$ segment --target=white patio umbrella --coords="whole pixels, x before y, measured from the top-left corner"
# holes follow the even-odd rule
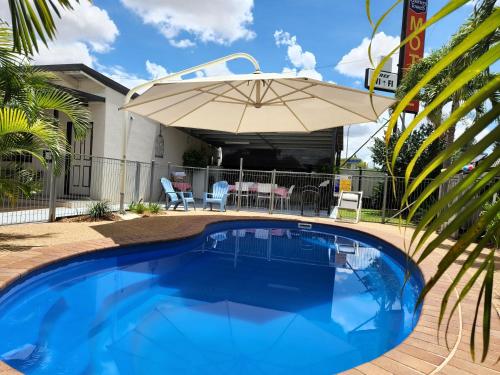
[[[392,98],[372,95],[373,107],[367,92],[290,74],[261,73],[259,65],[253,57],[244,53],[237,53],[142,84],[130,90],[125,99],[122,109],[125,115],[124,134],[122,142],[123,160],[126,160],[128,124],[130,120],[129,111],[169,126],[203,129],[236,133],[287,133],[300,132],[304,133],[346,125],[376,121],[380,114],[395,102]],[[239,58],[245,58],[254,65],[255,73],[249,74],[198,78],[182,80],[183,76],[202,70],[212,65]],[[126,168],[122,166],[120,200],[120,210],[123,212]],[[132,97],[140,91],[144,91],[140,96]]]
[[[236,133],[254,133],[277,132],[281,133],[300,132],[309,132],[346,125],[376,121],[380,114],[394,103],[394,99],[377,95],[373,96],[373,110],[368,92],[345,87],[308,78],[287,74],[265,73],[248,74],[199,78],[184,80],[176,80],[155,84],[141,95],[130,101],[123,109],[156,121],[168,126],[203,129]]]

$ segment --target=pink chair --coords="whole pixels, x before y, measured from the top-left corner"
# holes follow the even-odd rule
[[[282,192],[275,191],[275,196],[280,202],[280,210],[283,211],[283,209],[284,205],[287,210],[290,210],[290,199],[292,194],[295,187],[295,185],[292,185],[287,191],[286,188],[280,188],[276,190],[283,189],[286,191]],[[277,204],[277,199],[276,202]]]

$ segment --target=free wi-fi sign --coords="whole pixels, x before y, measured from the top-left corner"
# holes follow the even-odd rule
[[[398,77],[397,73],[390,72],[386,71],[381,71],[378,76],[375,83],[374,89],[376,90],[395,93],[397,86]],[[370,83],[374,73],[374,69],[368,68],[365,71],[365,79],[364,84],[365,88],[369,89]]]

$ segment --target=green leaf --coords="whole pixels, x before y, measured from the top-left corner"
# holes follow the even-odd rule
[[[455,1],[450,1],[429,19],[409,35],[396,47],[392,50],[383,58],[379,64],[375,69],[373,76],[370,82],[369,89],[370,93],[372,94],[374,90],[376,79],[379,75],[383,67],[388,60],[395,53],[400,50],[401,47],[405,45],[416,36],[438,21],[452,13],[459,8],[468,2],[468,0],[453,0]],[[391,134],[393,130],[394,124],[392,124],[388,130],[387,133]],[[397,121],[399,113],[395,116]],[[374,106],[372,100],[372,108]],[[386,141],[387,141],[389,137],[386,137]]]
[[[482,206],[488,198],[492,197],[495,193],[493,190],[490,197],[485,194],[481,194],[481,199],[475,199],[475,196],[483,190],[493,179],[500,171],[500,166],[490,171],[485,178],[480,179],[467,190],[464,191],[461,196],[457,193],[458,199],[451,205],[438,211],[440,212],[429,226],[425,229],[424,233],[420,238],[414,251],[414,255],[430,236],[453,216],[457,214],[466,216],[467,213],[472,214]],[[492,189],[500,189],[500,180],[495,184],[493,185]],[[434,213],[437,209],[435,204],[429,211]],[[449,223],[450,229],[449,227],[450,235],[454,231],[452,226]],[[461,219],[457,221],[456,226],[459,226]]]
[[[479,293],[476,305],[474,317],[472,325],[470,344],[470,351],[473,361],[475,361],[475,336],[477,324],[477,320],[479,313],[479,309],[484,292],[485,287],[486,279],[482,283]]]
[[[411,183],[407,188],[403,197],[403,201],[406,202],[408,198],[417,188],[428,175],[443,163],[443,161],[448,159],[460,148],[467,144],[471,136],[477,134],[478,129],[484,129],[493,121],[497,118],[500,112],[500,104],[495,106],[489,112],[476,121],[474,125],[468,129],[450,146],[435,157]],[[495,142],[500,136],[500,128],[496,127],[478,142],[470,147],[447,169],[442,172],[426,187],[413,204],[410,214],[413,215],[420,205],[424,201],[441,185],[450,178],[454,176],[459,170],[481,152],[482,152]]]
[[[452,282],[446,291],[441,303],[438,326],[438,331],[441,326],[447,308],[450,295],[455,289],[466,273],[472,266],[490,240],[493,236],[493,232],[488,232],[469,255],[457,274],[453,279]],[[486,267],[486,262],[482,262],[474,276],[466,283],[454,304],[448,315],[447,327],[446,328],[446,333],[448,332],[452,317],[461,302],[467,295],[479,276]],[[447,334],[446,336],[446,341],[447,347],[449,347],[447,339]]]
[[[494,255],[495,251],[493,250],[490,254],[491,257],[489,259],[487,272],[485,278],[485,301],[483,311],[483,353],[481,361],[484,362],[488,353],[490,338],[491,316],[492,304],[493,284],[495,268]]]
[[[429,222],[455,200],[462,192],[467,190],[472,184],[473,188],[476,186],[475,181],[486,171],[493,165],[500,156],[500,148],[496,148],[489,156],[480,163],[478,167],[477,167],[463,179],[459,182],[433,205],[431,209],[427,211],[417,224],[413,234],[412,233],[411,242],[413,243],[423,228],[427,226]],[[495,176],[496,172],[494,169],[481,179],[481,181],[486,181]],[[410,216],[408,220],[412,220]]]
[[[418,259],[417,263],[421,263],[435,248],[453,233],[458,230],[463,222],[463,217],[467,218],[475,212],[498,192],[498,188],[500,185],[500,179],[496,184],[478,197],[464,208],[451,223],[448,223],[442,230],[425,248]],[[488,222],[485,218],[491,219],[497,213],[493,213],[489,209],[476,223],[475,225],[470,227],[465,234],[462,234],[453,247],[457,246],[455,251],[449,250],[441,262],[450,259],[454,256],[459,256],[459,251],[463,250],[462,245],[465,244],[467,245],[476,239],[487,226]],[[424,241],[420,241],[417,246],[417,251],[424,245]],[[494,207],[500,208],[500,199]]]
[[[426,295],[453,263],[456,259],[471,242],[473,239],[478,238],[483,229],[487,224],[489,220],[493,217],[500,208],[500,200],[493,206],[494,207],[479,218],[478,222],[478,226],[474,226],[468,229],[467,232],[458,239],[451,248],[441,260],[438,265],[438,269],[434,275],[425,285],[417,301],[417,305],[421,304]],[[426,257],[421,256],[417,262],[419,265]],[[498,210],[494,211],[494,209]]]
[[[54,21],[53,14],[60,18],[60,13],[55,4],[56,2],[61,8],[72,9],[71,0],[8,0],[14,37],[14,45],[16,52],[28,55],[32,55],[34,51],[38,51],[38,40],[41,40],[46,46],[48,39],[54,39],[56,31],[56,26]],[[78,0],[73,0],[78,4]]]
[[[461,118],[473,110],[490,97],[493,93],[498,91],[500,87],[500,76],[497,75],[482,89],[475,93],[467,100],[458,109],[451,113],[449,117],[430,135],[428,139],[424,141],[409,164],[405,173],[405,179],[407,183],[411,176],[414,167],[419,158],[426,149],[452,126],[456,124]],[[400,140],[405,136],[407,138],[405,134],[408,129],[406,129],[401,136]]]
[[[377,21],[375,25],[373,23],[370,15],[369,0],[367,0],[366,3],[368,19],[370,23],[372,26],[372,34],[370,39],[370,43],[368,48],[368,52],[369,60],[372,66],[374,66],[375,65],[373,61],[372,54],[372,42],[374,37],[382,23],[388,15],[392,12],[394,8],[402,2],[402,0],[396,0],[390,8],[386,11],[383,14]]]
[[[498,9],[482,23],[465,39],[448,53],[447,55],[434,65],[403,99],[399,102],[394,111],[388,126],[386,134],[386,141],[388,141],[389,137],[392,133],[398,117],[419,91],[439,73],[469,49],[482,39],[496,30],[500,21],[500,9]],[[373,85],[379,72],[376,70],[372,79]],[[381,70],[381,63],[378,68]],[[373,88],[370,85],[370,90]]]

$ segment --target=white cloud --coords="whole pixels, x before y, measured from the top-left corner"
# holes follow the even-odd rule
[[[283,68],[283,73],[293,73],[297,75],[305,76],[313,79],[322,80],[322,76],[316,69],[316,59],[314,54],[309,51],[304,51],[301,45],[297,43],[297,36],[291,36],[289,33],[282,30],[275,30],[274,37],[276,46],[287,46],[287,58],[293,66]]]
[[[364,38],[360,45],[352,49],[345,55],[341,59],[334,69],[342,74],[352,77],[359,78],[364,78],[366,68],[372,67],[369,60],[368,51],[370,40],[369,38]],[[379,32],[374,36],[371,53],[375,64],[377,63],[380,56],[385,56],[394,48],[398,45],[400,40],[399,36],[393,36],[387,35],[383,32]],[[392,56],[393,72],[396,69],[399,53],[397,53]]]
[[[228,67],[226,62],[224,62],[209,67],[200,71],[196,72],[196,76],[199,77],[203,77],[222,76],[235,74]]]
[[[146,70],[148,73],[148,77],[144,77],[135,73],[128,72],[125,68],[119,65],[110,66],[98,65],[99,71],[114,80],[129,88],[132,88],[146,82],[146,81],[163,77],[169,74],[166,68],[159,64],[146,60],[145,65]]]
[[[254,38],[256,34],[249,28],[253,22],[253,0],[173,0],[169,1],[159,0],[121,0],[124,5],[140,16],[144,23],[152,25],[158,29],[170,42],[173,46],[183,48],[192,47],[195,43],[189,39],[176,40],[184,33],[190,34],[202,42],[211,42],[226,45],[240,39],[247,40]]]
[[[79,42],[75,42],[71,43],[51,43],[48,48],[42,44],[39,47],[39,52],[34,58],[34,63],[39,64],[44,64],[51,65],[49,64],[82,63],[91,67],[95,65],[95,58],[92,54],[90,48],[85,43]]]
[[[91,66],[95,64],[95,58],[94,53],[104,53],[110,50],[114,41],[119,34],[119,31],[116,25],[105,10],[98,7],[87,1],[73,4],[74,10],[60,9],[61,18],[54,17],[57,29],[56,40],[49,42],[48,48],[41,42],[39,42],[39,53],[34,56],[34,62],[38,64],[71,63],[84,63]],[[10,16],[8,9],[7,0],[0,0],[0,18],[10,23]]]
[[[160,65],[155,63],[148,60],[147,60],[145,64],[146,64],[146,69],[149,74],[151,79],[157,79],[165,76],[169,74],[167,70],[167,69]]]
[[[118,82],[128,88],[132,88],[141,84],[147,81],[147,79],[140,76],[134,73],[129,72],[123,67],[119,65],[110,66],[106,66],[98,65],[97,68],[101,73]]]
[[[187,48],[194,47],[196,44],[192,41],[189,39],[182,39],[177,41],[173,39],[172,39],[168,42],[173,46],[179,48]]]

